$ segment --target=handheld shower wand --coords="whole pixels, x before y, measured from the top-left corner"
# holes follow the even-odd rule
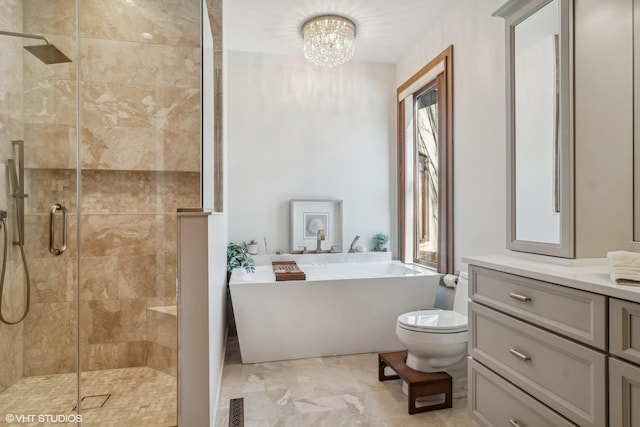
[[[29,196],[24,193],[24,146],[23,141],[12,141],[13,146],[17,146],[18,150],[17,156],[18,160],[17,169],[16,167],[16,163],[14,159],[8,159],[10,179],[13,190],[11,196],[16,199],[16,212],[18,235],[18,239],[12,243],[19,245],[24,245],[24,199]]]
[[[6,324],[11,325],[17,324],[24,320],[28,313],[30,308],[30,289],[31,285],[30,278],[24,246],[24,200],[27,196],[24,192],[24,144],[22,140],[12,141],[12,145],[18,147],[18,170],[16,170],[16,163],[14,159],[8,159],[9,172],[12,190],[11,196],[16,200],[16,219],[18,235],[17,240],[14,240],[13,244],[19,247],[23,263],[26,282],[25,287],[25,308],[20,318],[15,321],[10,321],[6,319],[2,313],[2,304],[6,270],[6,264],[7,254],[9,250],[8,239],[7,211],[0,211],[0,228],[2,229],[4,237],[4,247],[2,259],[2,268],[0,274],[0,321]]]
[[[359,240],[360,236],[358,235],[356,235],[351,244],[348,251],[350,253],[355,253],[356,251],[354,247],[358,240]]]

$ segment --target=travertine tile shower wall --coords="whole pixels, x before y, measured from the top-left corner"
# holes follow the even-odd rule
[[[196,0],[83,0],[80,5],[81,38],[80,115],[82,184],[81,189],[80,332],[81,370],[92,370],[145,365],[150,352],[157,352],[146,336],[147,307],[175,304],[176,254],[176,207],[199,206],[200,132],[200,3]],[[45,77],[25,72],[25,154],[28,171],[27,249],[31,260],[34,287],[32,311],[25,325],[24,376],[68,372],[75,370],[75,251],[77,246],[76,165],[74,100],[75,66],[59,71],[53,70]],[[25,31],[48,34],[61,47],[74,45],[73,14],[66,13],[66,0],[23,0]],[[70,212],[68,252],[55,258],[48,253],[48,213],[52,203],[64,203]]]
[[[0,37],[0,50],[2,57],[0,63],[0,209],[8,210],[8,182],[6,172],[7,159],[11,157],[11,140],[22,138],[22,102],[22,40],[8,37]],[[0,393],[22,377],[23,365],[23,334],[24,324],[11,326],[0,323]],[[19,318],[24,303],[21,284],[12,278],[10,267],[4,283],[4,297],[2,303],[2,312],[6,318],[11,320]],[[8,0],[0,0],[0,28],[11,31],[22,32],[22,8],[19,2]],[[17,252],[12,251],[9,266],[12,266],[13,257]]]

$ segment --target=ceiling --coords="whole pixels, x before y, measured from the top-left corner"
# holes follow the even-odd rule
[[[456,0],[229,0],[224,2],[224,49],[241,51],[302,56],[302,41],[300,30],[303,23],[311,17],[322,14],[335,14],[344,16],[352,20],[356,25],[356,33],[354,61],[397,63],[414,43],[428,30],[429,26],[443,16],[450,7],[454,4]]]

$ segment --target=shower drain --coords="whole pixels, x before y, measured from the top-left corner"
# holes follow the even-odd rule
[[[82,397],[80,403],[80,410],[99,409],[104,407],[110,398],[112,394],[101,394],[97,395],[91,395]],[[77,404],[73,409],[73,411],[77,411]]]
[[[229,427],[244,427],[244,407],[243,398],[236,398],[230,399],[229,416]]]

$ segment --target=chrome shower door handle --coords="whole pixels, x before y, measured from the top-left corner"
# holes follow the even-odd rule
[[[51,207],[50,214],[50,234],[49,249],[50,253],[56,256],[60,256],[64,253],[67,247],[67,211],[66,207],[60,204],[55,204]],[[62,211],[62,228],[61,247],[55,247],[55,234],[56,214],[58,211]]]

